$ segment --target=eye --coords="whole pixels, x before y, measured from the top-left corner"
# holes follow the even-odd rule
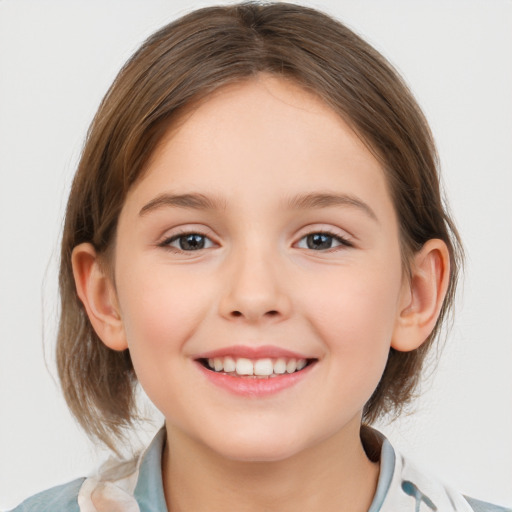
[[[344,238],[340,236],[325,232],[319,232],[315,233],[311,233],[301,238],[298,243],[297,247],[305,249],[320,251],[332,249],[341,246],[352,247],[352,244]]]
[[[165,247],[173,248],[182,251],[196,251],[209,248],[214,246],[214,243],[206,236],[199,233],[185,233],[173,236],[165,240],[161,245]]]

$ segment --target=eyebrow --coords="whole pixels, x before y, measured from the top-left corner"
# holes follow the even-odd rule
[[[312,193],[308,194],[303,194],[292,197],[288,201],[288,206],[293,209],[317,209],[335,206],[344,206],[353,207],[360,210],[373,220],[378,222],[377,216],[369,205],[357,197],[345,194],[321,193]]]
[[[221,201],[215,198],[209,197],[202,194],[193,193],[183,194],[173,194],[163,193],[154,198],[142,207],[139,213],[139,216],[143,216],[154,210],[164,207],[173,207],[193,209],[204,210],[212,210],[225,208],[225,204]]]
[[[301,194],[290,198],[287,202],[289,208],[294,209],[317,209],[335,206],[347,206],[359,209],[372,219],[378,222],[378,219],[374,211],[365,202],[354,196],[343,194],[321,193],[311,193],[307,194]],[[225,209],[226,206],[224,201],[198,193],[176,194],[162,193],[143,206],[139,212],[139,216],[143,216],[154,210],[164,207],[184,208],[200,210],[214,210]]]

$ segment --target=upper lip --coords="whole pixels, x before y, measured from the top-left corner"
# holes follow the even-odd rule
[[[198,354],[194,356],[194,359],[200,359],[219,358],[228,356],[251,359],[278,358],[312,359],[312,357],[296,352],[276,346],[269,345],[259,346],[236,345],[226,347]]]

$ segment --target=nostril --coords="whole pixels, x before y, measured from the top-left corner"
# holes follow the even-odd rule
[[[253,319],[261,317],[259,315],[245,314],[242,312],[238,310],[234,310],[230,312],[230,316],[233,318],[247,317],[245,318],[249,319]],[[275,310],[270,310],[265,312],[262,316],[262,318],[264,317],[268,317],[272,318],[280,316],[280,315],[279,311]]]

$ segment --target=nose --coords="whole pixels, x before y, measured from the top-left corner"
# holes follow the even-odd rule
[[[256,323],[270,321],[281,321],[290,315],[291,305],[290,298],[287,292],[286,280],[278,263],[276,255],[246,248],[225,262],[228,269],[227,275],[222,285],[223,291],[219,305],[221,316],[231,320],[237,319],[251,323]]]

